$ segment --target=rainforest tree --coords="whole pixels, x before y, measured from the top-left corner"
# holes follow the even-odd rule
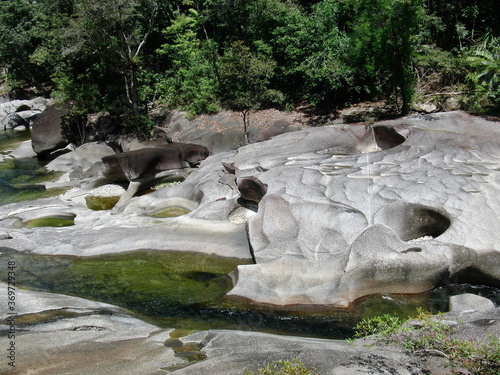
[[[416,93],[421,95],[459,93],[461,104],[474,111],[499,111],[498,69],[500,30],[499,14],[492,12],[497,0],[468,1],[464,0],[244,0],[2,0],[0,4],[0,66],[3,79],[8,79],[11,87],[26,85],[46,88],[49,94],[74,103],[81,114],[105,110],[121,113],[136,128],[144,128],[147,106],[162,103],[169,107],[188,110],[193,116],[226,108],[242,111],[270,106],[289,107],[304,105],[332,110],[360,101],[386,99],[397,105],[401,114],[409,111]]]

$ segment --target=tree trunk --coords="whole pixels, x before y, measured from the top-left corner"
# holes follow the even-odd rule
[[[244,126],[244,138],[245,144],[249,144],[249,120],[250,110],[248,109],[246,109],[242,111],[243,122]]]

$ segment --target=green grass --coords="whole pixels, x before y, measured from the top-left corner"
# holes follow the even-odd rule
[[[244,375],[257,375],[255,374],[264,375],[320,375],[315,369],[306,367],[299,359],[290,360],[281,360],[271,364],[268,364],[264,367],[259,369],[257,373],[247,370],[244,371]]]

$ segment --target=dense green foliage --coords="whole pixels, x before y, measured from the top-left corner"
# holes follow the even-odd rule
[[[187,110],[194,115],[227,108],[243,111],[272,106],[285,108],[305,104],[331,110],[364,100],[389,100],[403,113],[408,112],[415,97],[436,94],[432,99],[443,102],[451,92],[456,93],[463,106],[473,111],[498,111],[500,106],[499,62],[500,48],[500,21],[495,10],[496,0],[478,0],[473,3],[463,0],[324,0],[320,1],[286,0],[39,0],[3,0],[0,4],[0,65],[11,86],[31,85],[42,86],[64,100],[71,100],[81,113],[105,110],[128,114],[131,123],[143,124],[149,105],[160,103]]]

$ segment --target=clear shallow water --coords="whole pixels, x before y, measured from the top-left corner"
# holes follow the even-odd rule
[[[448,298],[453,294],[474,293],[492,299],[497,305],[500,301],[497,288],[464,284],[450,284],[419,295],[398,295],[388,294],[369,296],[356,301],[350,310],[333,309],[322,306],[307,306],[280,308],[253,305],[245,301],[224,296],[233,287],[227,274],[244,261],[194,253],[159,251],[140,251],[91,257],[53,256],[23,253],[0,247],[0,280],[6,281],[6,269],[8,261],[16,261],[18,286],[36,290],[66,294],[108,303],[126,308],[142,319],[162,327],[187,330],[220,329],[248,330],[291,335],[342,339],[351,337],[354,332],[352,327],[363,318],[388,313],[404,318],[416,315],[419,308],[434,313],[448,310]]]
[[[43,167],[45,163],[34,157],[23,159],[7,159],[0,163],[0,205],[27,200],[30,200],[45,196],[49,196],[51,193],[46,191],[44,187],[36,184],[48,179],[49,177]],[[28,140],[31,137],[29,131],[6,131],[0,130],[0,154],[4,154],[9,150],[13,150],[24,141]]]
[[[347,312],[342,310],[300,309],[280,311],[260,306],[252,306],[245,302],[223,296],[233,287],[228,274],[239,264],[249,263],[248,261],[218,257],[211,255],[181,252],[157,251],[141,251],[92,257],[52,256],[23,253],[0,247],[0,280],[5,281],[7,261],[15,261],[17,285],[36,290],[67,294],[109,303],[129,309],[142,319],[164,327],[192,330],[218,328],[248,330],[298,335],[334,338],[346,338],[352,335],[352,326],[356,320]]]
[[[432,291],[416,295],[394,295],[388,294],[365,297],[355,302],[350,310],[345,310],[308,306],[281,308],[261,306],[255,306],[245,301],[223,297],[231,288],[231,282],[227,274],[233,270],[240,261],[195,254],[168,252],[140,251],[123,254],[84,258],[64,256],[50,256],[22,253],[0,247],[0,280],[5,281],[7,260],[15,260],[18,268],[17,274],[19,286],[42,291],[62,293],[109,303],[129,309],[139,317],[160,326],[190,330],[220,328],[258,331],[294,335],[347,339],[353,334],[353,326],[362,318],[389,313],[405,318],[416,314],[418,307],[431,312],[448,311],[448,296],[464,293],[475,293],[491,299],[500,306],[500,289],[486,286],[458,283],[436,288]],[[34,199],[48,194],[35,183],[48,178],[37,158],[23,160],[8,160],[0,163],[0,205],[18,201]],[[13,148],[30,137],[28,132],[0,132],[0,152]]]
[[[0,128],[0,153],[8,149],[13,149],[22,142],[30,138],[30,132],[25,130],[21,131],[13,130],[4,130]]]

